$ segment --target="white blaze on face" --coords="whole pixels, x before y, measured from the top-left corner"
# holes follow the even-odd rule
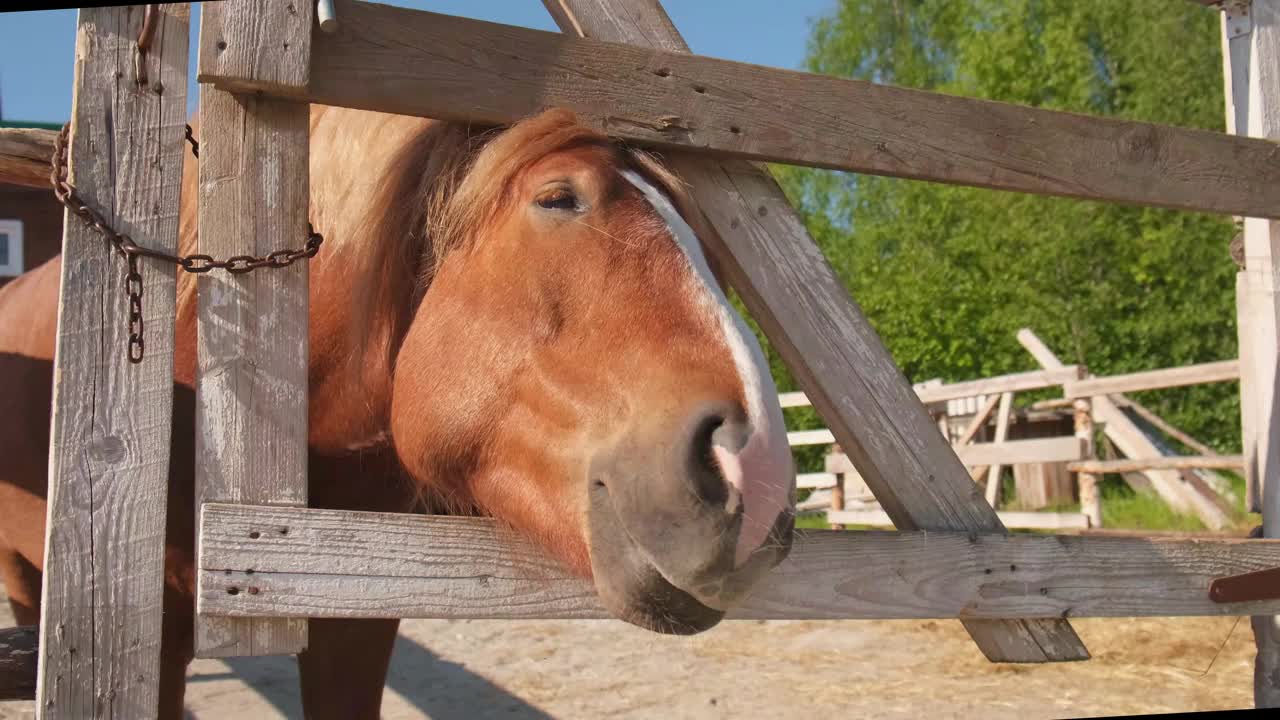
[[[741,494],[743,505],[743,522],[734,564],[740,567],[766,540],[780,512],[790,510],[794,468],[776,388],[759,343],[718,285],[705,257],[699,240],[667,196],[634,171],[624,170],[621,175],[640,190],[666,224],[700,281],[701,301],[715,315],[731,353],[743,388],[750,431],[748,442],[736,454],[718,445],[712,448],[723,476]]]

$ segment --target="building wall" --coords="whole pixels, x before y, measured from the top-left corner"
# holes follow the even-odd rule
[[[22,271],[28,271],[44,263],[61,252],[63,215],[63,208],[50,190],[0,183],[0,221],[20,221],[22,229]],[[0,287],[12,280],[13,276],[1,276]],[[0,229],[8,224],[0,222]]]

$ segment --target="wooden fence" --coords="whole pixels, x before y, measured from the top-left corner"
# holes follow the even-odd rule
[[[317,32],[313,3],[281,0],[231,0],[203,5],[199,72],[202,120],[200,233],[204,252],[269,251],[302,234],[307,216],[307,101],[485,123],[507,123],[552,105],[567,106],[615,137],[664,148],[715,232],[710,250],[900,533],[805,532],[789,559],[735,616],[781,618],[957,617],[990,660],[1033,662],[1085,659],[1089,653],[1069,623],[1076,616],[1280,614],[1280,597],[1219,604],[1207,592],[1214,578],[1280,567],[1280,541],[1011,536],[814,243],[772,177],[747,160],[768,160],[1035,193],[1280,219],[1280,155],[1269,140],[1064,113],[753,66],[691,55],[657,0],[545,0],[563,35],[348,0],[334,1],[336,32]],[[305,477],[307,269],[300,264],[282,273],[202,277],[198,390],[200,497],[197,651],[203,656],[290,653],[306,646],[308,617],[602,617],[592,592],[483,520],[308,510]],[[146,357],[133,366],[118,352],[129,312],[113,256],[76,222],[67,222],[57,358],[44,611],[41,625],[38,706],[43,717],[153,717],[157,697],[164,500],[172,384],[173,268],[147,263]],[[143,247],[171,248],[175,240],[186,69],[187,4],[160,6],[160,41],[139,60],[151,84],[114,71],[118,59],[137,56],[142,6],[82,9],[78,32],[70,175],[89,203],[108,209]],[[1252,33],[1258,53],[1271,64],[1279,0],[1255,0]],[[1252,358],[1275,352],[1275,305],[1249,318]],[[1252,218],[1246,228],[1250,282],[1269,277],[1270,251],[1254,250]],[[1268,396],[1274,379],[1262,381],[1242,354],[1242,392]],[[1253,107],[1280,107],[1274,75],[1250,99]],[[1264,512],[1269,537],[1278,532],[1280,493],[1270,492]],[[1259,656],[1261,687],[1277,676],[1269,644]],[[233,398],[247,386],[272,401],[238,408]],[[1049,354],[1041,354],[1045,374],[1071,372]],[[1250,417],[1263,438],[1271,416],[1260,407]],[[1249,134],[1276,135],[1251,115]],[[264,436],[285,452],[261,453]],[[217,319],[202,301],[216,297]]]
[[[1223,529],[1231,520],[1230,502],[1213,487],[1186,476],[1189,471],[1215,469],[1244,470],[1244,456],[1221,456],[1122,393],[1239,380],[1239,361],[1230,360],[1103,377],[1086,376],[1084,369],[1075,365],[948,384],[933,382],[914,385],[917,395],[937,413],[940,426],[960,460],[970,469],[976,482],[985,475],[985,498],[998,509],[1000,469],[1008,465],[1027,476],[1026,488],[1035,489],[1035,479],[1044,482],[1055,466],[1075,475],[1081,512],[998,512],[1003,523],[1012,528],[1057,529],[1102,527],[1100,496],[1096,489],[1098,476],[1105,473],[1142,473],[1139,489],[1154,489],[1175,510],[1194,513],[1211,530]],[[791,431],[788,438],[793,446],[831,445],[824,472],[798,475],[797,487],[831,491],[804,506],[808,509],[831,506],[826,518],[833,525],[892,525],[867,490],[850,459],[839,450],[829,429]],[[1016,440],[1005,438],[1011,417],[1011,402],[1015,392],[1051,389],[1061,387],[1064,402],[1054,408],[1074,407],[1075,430],[1073,435]],[[1097,461],[1093,452],[1094,405],[1132,408],[1142,419],[1203,453],[1197,456],[1166,456],[1139,427],[1117,410],[1110,418],[1120,426],[1101,425],[1106,436],[1117,436],[1130,448],[1138,448],[1143,454],[1121,460]],[[783,407],[804,407],[810,404],[802,392],[780,394]],[[1028,330],[1022,330],[1019,337],[1037,353],[1047,352],[1041,340]],[[996,423],[995,442],[972,443],[981,428]],[[950,415],[956,400],[969,400],[955,406],[975,409],[959,419]],[[967,427],[953,436],[950,420],[967,419]],[[1172,482],[1157,472],[1180,471]],[[1192,493],[1204,500],[1194,505],[1185,500]],[[1166,481],[1156,484],[1152,476]]]

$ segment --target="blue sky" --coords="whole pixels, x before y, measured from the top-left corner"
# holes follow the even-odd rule
[[[745,62],[795,69],[802,64],[812,20],[833,11],[835,0],[664,0],[664,7],[695,53]],[[0,13],[0,98],[4,120],[63,122],[70,116],[76,10]],[[539,0],[395,0],[390,4],[552,31],[556,28]],[[193,41],[192,74],[195,66]]]

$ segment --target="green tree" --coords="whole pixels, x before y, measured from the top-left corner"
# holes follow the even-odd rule
[[[1236,357],[1234,266],[1227,249],[1234,230],[1230,218],[1062,199],[782,166],[774,170],[826,255],[906,373],[914,382],[934,377],[955,381],[1036,368],[1014,337],[1018,327],[1030,326],[1067,362],[1086,364],[1096,374],[1110,374]],[[1188,2],[1089,0],[840,0],[832,14],[815,23],[807,60],[809,71],[1034,106],[1214,130],[1224,127],[1218,13]],[[1137,397],[1186,431],[1225,451],[1239,448],[1239,399],[1235,383],[1147,393]],[[793,382],[774,358],[784,388]]]

